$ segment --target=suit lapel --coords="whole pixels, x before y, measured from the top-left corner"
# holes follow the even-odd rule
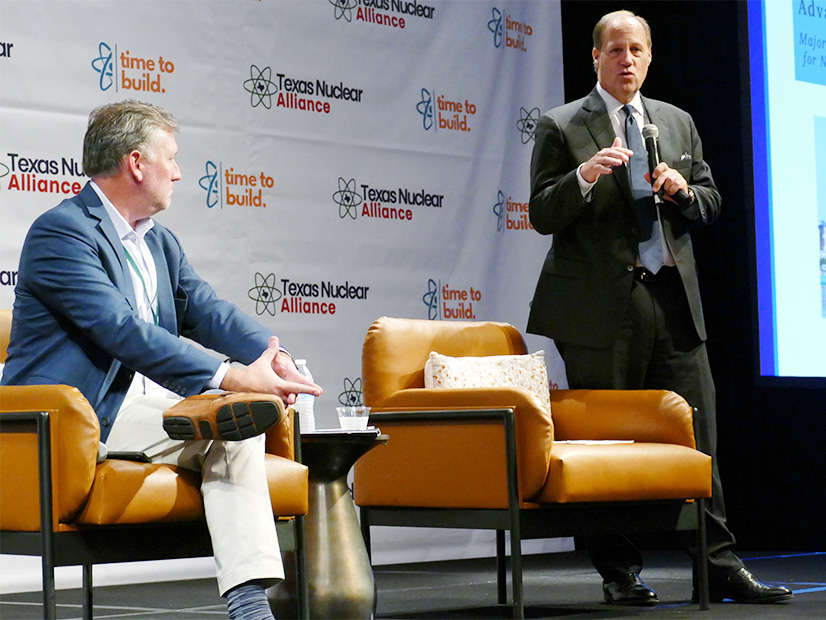
[[[145,240],[155,262],[157,278],[157,292],[159,308],[159,325],[167,329],[170,333],[177,334],[177,321],[167,259],[157,235],[157,222],[154,228],[145,236]]]
[[[671,137],[669,120],[658,102],[642,97],[648,120],[658,128],[658,148],[660,161],[664,161],[670,165],[678,158],[674,150],[675,144]],[[678,212],[673,209],[660,207],[660,219],[662,223],[666,244],[673,256],[680,254],[675,248],[676,241],[672,229],[671,218]]]
[[[609,147],[613,144],[616,135],[603,100],[595,87],[586,98],[583,104],[583,111],[585,115],[584,121],[587,128],[597,146],[597,150]],[[617,168],[611,176],[618,185],[629,204],[633,205],[633,200],[628,171],[626,165],[621,168]]]
[[[675,159],[675,153],[673,153],[673,142],[670,135],[669,123],[660,106],[657,102],[642,97],[644,107],[648,118],[651,123],[657,126],[658,130],[658,143],[660,160],[671,164]]]
[[[105,239],[120,266],[120,272],[111,273],[115,285],[125,296],[132,309],[137,309],[137,303],[129,269],[122,244],[109,215],[94,189],[87,183],[78,196],[80,200],[90,217],[98,221],[96,228]]]

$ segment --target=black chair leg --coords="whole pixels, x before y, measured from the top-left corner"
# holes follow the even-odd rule
[[[497,585],[498,603],[503,605],[507,603],[507,580],[506,563],[505,530],[496,530],[496,549],[497,571]]]
[[[85,563],[82,567],[83,613],[84,620],[91,620],[93,616],[93,566]]]
[[[522,570],[521,534],[518,525],[511,530],[511,574],[513,594],[513,614],[514,620],[524,620],[525,616]]]
[[[50,620],[56,618],[55,577],[55,558],[53,520],[51,457],[51,440],[49,416],[49,412],[21,413],[24,420],[33,419],[36,428],[38,453],[39,502],[40,514],[42,580],[43,590],[43,617]]]
[[[698,529],[697,533],[698,539],[698,568],[697,572],[699,605],[701,610],[709,610],[710,604],[708,557],[706,519],[706,504],[707,500],[702,498],[697,500],[698,520]]]
[[[309,620],[310,616],[309,593],[309,586],[307,570],[306,545],[306,539],[305,516],[301,515],[296,517],[294,525],[296,529],[296,546],[297,594],[299,610],[299,618],[302,620]]]
[[[42,570],[42,579],[43,593],[42,597],[43,607],[43,616],[44,620],[56,620],[56,613],[55,575],[54,571],[55,567],[51,564],[49,554],[43,554],[41,558]]]

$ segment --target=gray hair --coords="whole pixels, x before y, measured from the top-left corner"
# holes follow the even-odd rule
[[[83,171],[89,177],[105,177],[113,175],[119,168],[124,157],[134,150],[138,150],[151,160],[154,155],[154,142],[156,134],[159,130],[175,131],[180,127],[174,117],[166,109],[132,99],[97,107],[90,115],[83,146]]]

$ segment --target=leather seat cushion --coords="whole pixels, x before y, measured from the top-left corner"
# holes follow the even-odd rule
[[[122,460],[108,459],[98,466],[88,501],[74,523],[96,525],[186,521],[202,519],[204,515],[202,499],[200,493],[200,476],[195,472],[165,464],[146,464]]]
[[[198,473],[169,465],[159,464],[146,464],[129,461],[110,459],[98,466],[88,502],[75,520],[76,524],[94,525],[192,521],[204,518],[203,502],[200,492],[200,477]],[[274,514],[278,516],[293,516],[307,513],[308,474],[306,466],[281,457],[267,455],[266,465]]]
[[[551,454],[551,462],[545,486],[535,500],[541,503],[630,501],[711,497],[711,458],[700,451],[679,445],[648,443],[617,443],[587,444],[554,442]]]

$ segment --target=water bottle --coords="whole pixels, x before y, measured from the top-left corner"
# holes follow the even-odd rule
[[[302,433],[315,432],[314,403],[315,397],[311,394],[303,393],[299,393],[293,408],[298,412],[300,429]],[[313,378],[308,368],[306,359],[296,359],[295,363],[300,374],[312,382]]]

